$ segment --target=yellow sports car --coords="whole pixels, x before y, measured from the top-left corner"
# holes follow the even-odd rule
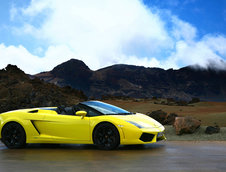
[[[164,133],[164,128],[160,123],[145,115],[138,113],[133,113],[112,105],[98,101],[86,101],[71,107],[58,107],[36,108],[12,111],[0,114],[0,140],[9,148],[22,148],[28,143],[47,143],[90,144],[94,144],[103,149],[116,149],[119,145],[138,144],[144,144],[156,142],[165,139]]]

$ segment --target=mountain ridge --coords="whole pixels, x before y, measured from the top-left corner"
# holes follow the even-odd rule
[[[90,97],[99,98],[104,95],[123,96],[138,98],[148,98],[155,97],[172,98],[186,100],[190,100],[194,97],[198,97],[203,100],[212,101],[226,101],[226,71],[222,70],[216,70],[210,67],[206,69],[199,68],[196,66],[188,66],[176,70],[172,69],[167,70],[159,68],[147,68],[143,66],[139,66],[123,64],[119,64],[110,66],[93,71],[84,62],[74,59],[72,59],[57,66],[53,70],[46,72],[34,75],[47,82],[53,83],[61,87],[68,85],[74,88],[82,90]]]

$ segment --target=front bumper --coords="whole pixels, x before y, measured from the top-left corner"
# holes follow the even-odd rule
[[[123,129],[124,137],[125,138],[121,140],[121,144],[127,145],[128,144],[143,144],[154,143],[159,141],[166,140],[164,133],[165,128],[162,125],[161,127],[152,129],[140,129],[134,130],[126,128],[129,130],[127,130]]]
[[[157,142],[162,140],[166,140],[166,138],[163,132],[160,132],[156,134],[148,133],[142,133],[141,137],[139,139],[144,142]]]

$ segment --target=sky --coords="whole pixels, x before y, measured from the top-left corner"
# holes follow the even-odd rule
[[[93,71],[114,64],[128,64],[149,67],[158,67],[166,69],[172,68],[176,69],[190,65],[198,65],[205,68],[211,65],[221,69],[225,69],[225,64],[223,63],[226,59],[226,0],[120,0],[32,0],[0,0],[0,68],[4,68],[8,64],[12,64],[16,65],[27,73],[34,74],[44,71],[48,71],[59,64],[73,58],[84,61]]]

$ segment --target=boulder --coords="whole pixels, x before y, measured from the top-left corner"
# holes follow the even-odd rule
[[[167,115],[167,118],[165,122],[166,125],[173,125],[175,121],[175,118],[179,116],[175,113],[171,113]]]
[[[196,97],[192,98],[192,100],[188,103],[191,104],[200,102],[200,99]]]
[[[157,111],[148,112],[147,115],[159,122],[164,125],[173,125],[176,117],[177,117],[179,116],[175,113],[172,113],[168,114],[165,112],[161,110],[155,110]]]
[[[198,120],[193,118],[194,117],[187,116],[185,117],[177,117],[176,116],[175,121],[173,125],[176,131],[176,134],[179,135],[186,134],[190,134],[194,133],[196,129],[200,127],[201,123],[202,122]]]
[[[220,128],[217,124],[216,126],[208,126],[205,131],[206,134],[210,134],[219,133],[220,132]]]
[[[188,104],[188,102],[187,101],[179,100],[181,101],[177,101],[176,104],[179,106],[187,106]]]
[[[164,125],[167,119],[167,113],[161,110],[155,110],[157,111],[148,112],[147,115],[159,122]]]

